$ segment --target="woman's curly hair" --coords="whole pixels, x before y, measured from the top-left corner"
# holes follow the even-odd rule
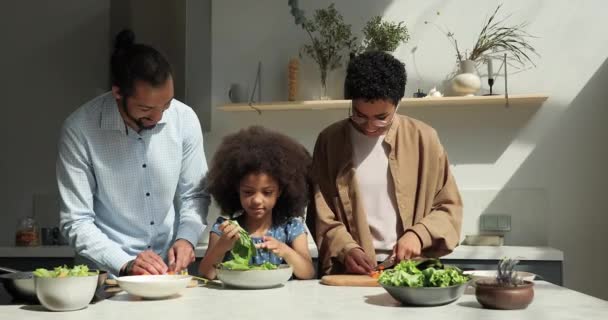
[[[304,209],[308,202],[311,183],[311,176],[310,172],[312,161],[310,154],[303,146],[288,136],[267,129],[259,126],[253,126],[225,137],[213,158],[207,177],[207,189],[219,205],[225,214],[231,215],[238,211],[243,209],[239,198],[239,185],[241,180],[250,173],[264,173],[274,178],[278,184],[281,191],[273,210],[273,224],[278,225],[284,223],[291,217],[300,217],[304,215]]]
[[[384,100],[391,100],[396,106],[403,97],[407,78],[406,72],[404,64],[391,55],[387,53],[379,51],[369,51],[361,54],[352,59],[349,63],[345,80],[344,89],[344,93],[345,99],[351,100],[358,99],[364,99],[365,101]]]

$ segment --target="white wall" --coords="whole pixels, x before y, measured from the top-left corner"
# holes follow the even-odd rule
[[[165,1],[161,0],[111,0],[111,9],[110,38],[112,42],[116,34],[125,28],[133,30],[136,36],[136,42],[151,45],[165,55],[172,65],[176,98],[184,102],[185,92],[185,81],[186,75],[184,54],[185,50],[186,10],[186,0]]]
[[[0,245],[12,245],[18,218],[33,214],[34,194],[42,194],[42,202],[49,203],[47,195],[56,193],[55,170],[56,145],[60,126],[66,116],[80,105],[107,88],[109,77],[107,61],[110,53],[108,40],[110,17],[110,0],[65,0],[59,5],[51,1],[28,1],[4,1],[0,12],[2,48],[0,52],[1,71],[0,84],[2,96],[2,124],[0,128],[0,144],[2,148],[0,159],[0,201],[2,205],[0,229]],[[37,218],[42,225],[56,225],[58,220],[57,210],[51,210]]]
[[[437,128],[454,164],[453,170],[465,200],[465,221],[463,234],[477,233],[478,217],[484,213],[512,214],[513,230],[507,236],[507,244],[550,245],[565,251],[565,283],[569,287],[608,299],[607,280],[603,277],[589,277],[589,273],[601,274],[608,260],[602,239],[592,240],[608,228],[608,217],[599,201],[607,176],[603,166],[608,155],[604,140],[608,131],[601,121],[607,117],[606,98],[608,45],[604,33],[608,25],[603,13],[608,7],[606,1],[529,1],[519,0],[504,3],[503,14],[513,13],[510,22],[530,21],[529,32],[539,37],[532,44],[541,54],[536,68],[510,77],[510,93],[547,93],[550,97],[542,108],[508,109],[490,109],[468,108],[449,110],[430,109],[404,112],[428,122]],[[306,40],[304,32],[293,24],[286,1],[265,0],[255,1],[223,0],[212,2],[212,106],[228,102],[227,91],[232,82],[252,86],[258,60],[263,62],[262,81],[263,100],[286,100],[286,63]],[[454,31],[462,48],[471,46],[484,20],[501,1],[393,1],[335,0],[336,6],[356,32],[371,15],[382,14],[388,18],[406,21],[412,36],[410,43],[397,49],[396,56],[405,62],[409,75],[408,96],[419,85],[426,91],[434,85],[440,85],[454,65],[454,52],[445,37],[423,21],[432,19]],[[225,134],[253,124],[259,124],[285,132],[311,148],[320,129],[346,115],[345,111],[305,111],[254,113],[228,113],[212,109],[212,131],[206,135],[206,149],[209,159]],[[312,96],[317,87],[314,66],[305,60],[303,99]],[[335,97],[341,96],[340,81],[344,74],[342,69],[334,74],[330,90]],[[299,1],[310,16],[314,8],[327,6],[331,1]],[[410,50],[418,45],[416,57],[421,80],[414,70]],[[499,79],[497,89],[502,92],[503,81]]]

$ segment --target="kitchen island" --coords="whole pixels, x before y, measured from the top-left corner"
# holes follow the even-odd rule
[[[608,301],[599,299],[543,281],[536,281],[534,302],[525,310],[507,311],[482,309],[476,300],[474,295],[469,292],[452,304],[436,307],[404,307],[394,300],[381,287],[334,287],[321,285],[317,280],[301,281],[289,281],[284,287],[262,290],[240,290],[211,287],[199,287],[186,289],[181,296],[163,300],[143,300],[123,292],[109,299],[91,305],[83,310],[71,312],[49,312],[39,305],[0,305],[0,313],[2,319],[34,320],[39,319],[49,320],[56,319],[66,320],[75,319],[101,320],[114,319],[145,320],[162,318],[179,319],[346,319],[490,319],[495,320],[532,319],[536,320],[547,319],[608,319]]]
[[[466,270],[481,270],[494,269],[498,261],[505,256],[520,259],[517,270],[531,272],[537,274],[541,280],[545,280],[558,285],[563,285],[563,264],[564,256],[562,251],[548,247],[520,246],[474,246],[460,245],[450,254],[441,258],[445,263],[456,265]],[[51,268],[64,264],[73,265],[74,250],[66,246],[41,246],[39,247],[0,247],[0,266],[9,267],[20,270],[32,270],[38,267]],[[206,244],[200,244],[195,249],[196,262],[190,266],[189,271],[192,275],[197,273],[197,267],[207,248]],[[309,238],[309,250],[315,264],[318,256],[317,248],[313,241]],[[5,297],[3,289],[0,285],[0,302]]]

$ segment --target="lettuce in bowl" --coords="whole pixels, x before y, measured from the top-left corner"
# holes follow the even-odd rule
[[[77,265],[72,268],[69,268],[65,265],[56,267],[52,270],[48,270],[43,268],[38,268],[33,272],[34,276],[41,278],[51,278],[74,277],[83,277],[95,275],[99,274],[99,271],[90,271],[87,265]]]
[[[470,280],[469,276],[463,274],[459,268],[452,266],[444,266],[437,258],[424,261],[408,260],[404,260],[399,263],[392,269],[383,271],[378,280],[380,284],[390,286],[419,288],[417,287],[446,287],[458,285],[466,283]]]

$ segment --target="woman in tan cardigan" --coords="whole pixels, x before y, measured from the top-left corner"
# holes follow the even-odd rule
[[[313,172],[315,180],[314,206],[310,206],[309,218],[314,219],[314,232],[318,247],[321,274],[349,273],[364,274],[370,272],[378,262],[393,255],[399,260],[422,256],[442,256],[452,251],[459,243],[462,215],[462,201],[450,169],[446,153],[439,141],[436,131],[420,121],[396,113],[404,94],[406,75],[404,65],[391,55],[383,52],[367,52],[356,57],[349,63],[345,84],[345,98],[352,101],[351,117],[331,125],[320,133],[316,142],[313,158]]]

